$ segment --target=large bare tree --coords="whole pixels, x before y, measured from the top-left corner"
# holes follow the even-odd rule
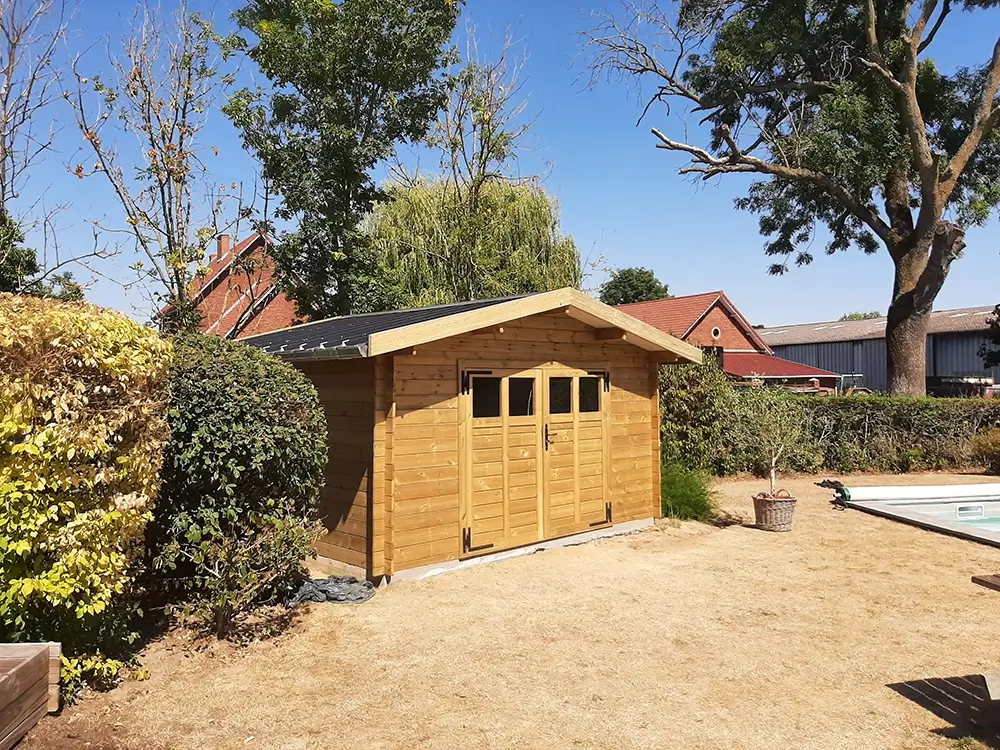
[[[73,8],[66,0],[0,0],[0,290],[21,293],[53,293],[71,297],[79,296],[82,291],[65,269],[68,265],[103,253],[93,249],[61,254],[55,230],[55,219],[61,207],[44,201],[48,186],[29,181],[46,157],[52,154],[57,131],[55,110],[60,96],[60,73],[55,60],[66,35]],[[31,242],[41,242],[39,250],[24,245],[29,234]]]
[[[736,205],[759,214],[768,254],[782,257],[771,273],[785,273],[790,257],[799,265],[813,261],[808,248],[818,226],[825,225],[832,236],[825,250],[830,253],[856,246],[871,254],[884,246],[895,267],[886,331],[889,389],[897,394],[925,393],[925,340],[929,315],[953,261],[963,253],[967,226],[987,222],[1000,199],[1000,100],[1000,35],[991,49],[949,75],[937,69],[930,55],[933,43],[953,11],[979,11],[997,27],[996,0],[691,0],[681,3],[627,1],[621,14],[599,14],[596,26],[585,35],[594,54],[592,69],[595,81],[607,75],[652,82],[643,116],[663,104],[667,113],[680,116],[681,128],[652,130],[658,147],[690,158],[678,172],[707,179],[736,173],[762,176]]]
[[[81,179],[99,176],[110,185],[124,213],[124,227],[95,222],[103,232],[123,232],[133,239],[139,256],[133,268],[144,282],[152,283],[160,325],[166,331],[194,329],[200,321],[195,282],[206,273],[205,255],[218,236],[238,230],[238,222],[249,219],[251,211],[243,197],[243,181],[220,180],[211,173],[205,161],[219,150],[209,142],[205,127],[233,81],[233,74],[222,69],[237,45],[234,38],[217,35],[209,20],[191,11],[182,3],[170,17],[162,17],[154,7],[139,6],[130,30],[117,46],[108,45],[107,54],[113,75],[109,81],[86,73],[80,56],[72,64],[77,83],[75,91],[67,94],[92,163],[72,165],[72,171]]]

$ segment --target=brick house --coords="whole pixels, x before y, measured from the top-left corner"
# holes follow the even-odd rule
[[[222,235],[218,238],[216,249],[207,263],[208,273],[196,282],[195,298],[202,316],[201,329],[203,333],[240,338],[287,328],[301,321],[296,314],[294,303],[279,290],[274,279],[274,263],[267,251],[269,239],[260,234],[252,234],[233,247],[229,235]]]
[[[618,308],[645,322],[692,344],[721,351],[722,368],[730,378],[741,381],[759,379],[778,384],[793,386],[804,386],[815,380],[821,388],[837,388],[839,379],[836,373],[774,356],[773,351],[722,290],[705,293],[622,305]]]

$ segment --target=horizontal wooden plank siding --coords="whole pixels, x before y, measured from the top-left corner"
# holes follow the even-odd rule
[[[328,533],[315,544],[320,555],[362,568],[371,574],[373,527],[382,520],[376,516],[383,510],[372,506],[375,426],[375,361],[368,359],[295,362],[296,366],[306,374],[315,385],[327,416],[328,442],[328,459],[320,505],[320,511]]]
[[[646,352],[621,340],[598,340],[591,327],[560,312],[530,317],[476,334],[459,336],[418,347],[415,353],[396,353],[392,368],[393,408],[391,447],[392,459],[386,458],[386,477],[391,476],[392,522],[391,562],[394,571],[458,558],[462,555],[460,513],[459,361],[488,361],[496,366],[597,368],[599,364],[607,365],[611,373],[607,405],[608,489],[614,523],[658,515],[658,466],[654,469],[659,427],[656,421],[654,369]],[[535,470],[531,463],[536,457],[513,443],[508,446],[490,437],[486,429],[475,446],[483,462],[474,486],[484,493],[493,492],[492,450],[497,461],[525,461],[513,468],[529,473]],[[588,454],[580,468],[582,491],[600,480],[604,467]],[[511,509],[515,524],[532,525],[535,515],[529,501]],[[593,450],[592,436],[581,434],[584,449]],[[521,500],[519,491],[512,486],[508,491],[514,502]],[[592,469],[595,479],[581,478]],[[564,471],[575,472],[572,460]]]
[[[393,521],[392,516],[392,482],[386,479],[392,475],[392,437],[394,417],[392,355],[383,355],[376,359],[374,369],[375,392],[374,397],[374,415],[371,519],[369,527],[372,543],[370,576],[374,577],[392,574]]]

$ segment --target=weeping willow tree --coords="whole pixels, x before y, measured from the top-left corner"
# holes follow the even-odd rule
[[[581,281],[580,257],[573,239],[560,232],[557,204],[536,184],[495,180],[484,183],[472,204],[467,193],[446,179],[432,182],[423,181],[390,187],[391,200],[379,206],[368,220],[366,231],[372,262],[372,290],[363,296],[372,311],[507,296],[579,285]]]
[[[526,115],[526,102],[521,96],[521,73],[526,57],[514,55],[513,39],[508,32],[496,57],[484,60],[480,57],[474,28],[470,26],[465,64],[447,72],[448,99],[424,143],[440,157],[440,171],[432,177],[410,172],[398,163],[393,171],[395,180],[387,190],[389,200],[377,206],[368,218],[362,232],[369,263],[351,284],[356,294],[355,311],[363,307],[373,311],[506,296],[580,285],[582,278],[580,259],[573,239],[561,233],[557,204],[539,185],[539,178],[522,175],[518,163],[520,143],[535,120]]]

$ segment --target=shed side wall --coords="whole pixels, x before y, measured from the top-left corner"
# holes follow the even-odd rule
[[[328,435],[328,459],[325,474],[325,485],[321,493],[320,512],[328,533],[315,544],[320,555],[370,571],[371,545],[371,526],[374,522],[371,505],[372,494],[373,440],[375,425],[375,396],[374,361],[366,359],[295,362],[296,366],[308,376],[317,389],[326,414]]]
[[[394,571],[454,559],[461,556],[458,413],[459,360],[484,360],[540,366],[552,363],[574,366],[602,363],[610,364],[609,421],[610,466],[609,493],[615,523],[658,515],[659,504],[654,492],[654,409],[650,402],[655,399],[654,371],[646,352],[620,341],[596,341],[593,328],[560,313],[529,317],[503,326],[503,330],[460,336],[420,347],[415,354],[396,354],[393,375],[395,411],[392,440],[392,562]]]

